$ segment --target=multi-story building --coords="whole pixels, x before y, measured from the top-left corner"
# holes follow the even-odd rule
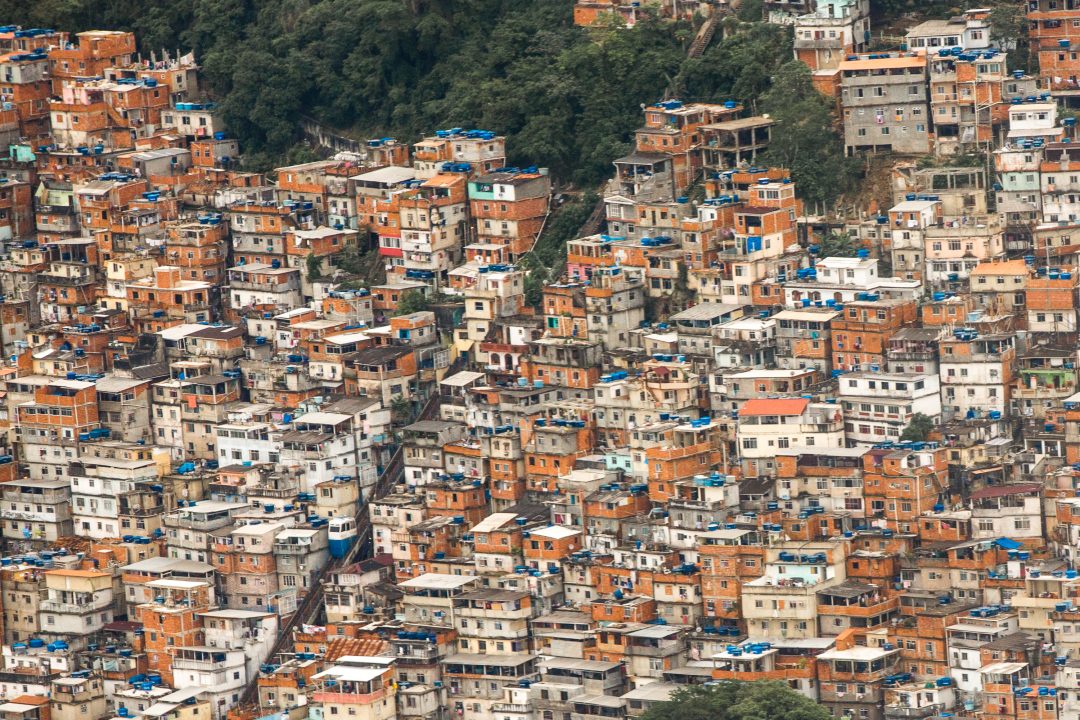
[[[810,67],[813,73],[815,87],[825,94],[836,97],[838,89],[838,69],[841,61],[864,50],[870,36],[869,2],[857,0],[827,0],[817,3],[813,11],[796,17],[794,21],[794,45],[795,57]]]
[[[99,631],[113,619],[113,583],[111,574],[100,571],[57,569],[45,572],[45,594],[39,604],[40,630],[47,635],[59,639],[73,639],[84,643],[88,637]]]
[[[886,53],[872,56],[853,56],[839,64],[840,82],[840,101],[844,124],[845,147],[849,154],[862,151],[889,151],[900,154],[926,154],[930,149],[931,120],[927,95],[927,59],[925,55],[894,54]]]
[[[867,443],[896,442],[916,413],[937,422],[941,418],[941,397],[938,376],[926,374],[900,374],[875,372],[855,372],[842,375],[838,385],[838,399],[843,411],[847,443]]]

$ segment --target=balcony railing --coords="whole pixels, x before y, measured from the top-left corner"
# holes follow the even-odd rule
[[[70,501],[70,492],[67,490],[37,494],[33,493],[11,492],[4,492],[1,497],[5,501],[19,503],[31,503],[47,505],[52,505]]]
[[[313,701],[317,703],[344,704],[355,705],[369,705],[382,698],[386,691],[381,689],[371,693],[361,694],[326,692],[317,692],[313,693]]]
[[[794,40],[794,49],[828,49],[839,50],[844,48],[846,40],[842,37],[833,38],[821,37],[813,37],[809,38],[796,36]]]
[[[90,284],[94,282],[94,278],[89,273],[77,276],[57,275],[52,275],[43,273],[38,276],[39,281],[44,285],[52,285],[73,287]]]
[[[68,603],[55,601],[46,599],[40,602],[40,609],[47,612],[52,612],[64,614],[87,614],[100,611],[110,607],[112,603],[109,601],[93,603]]]
[[[312,552],[312,545],[287,544],[275,544],[273,547],[274,554],[287,555],[295,555],[300,556],[308,554]]]
[[[271,292],[287,292],[297,290],[291,283],[282,283],[243,281],[235,279],[230,279],[229,284],[229,288],[233,290],[241,290]]]
[[[166,527],[204,531],[208,531],[220,528],[231,523],[230,518],[216,518],[206,521],[172,518],[166,516],[163,520]]]
[[[407,663],[411,661],[424,662],[431,662],[438,659],[439,653],[437,648],[429,647],[407,646],[408,652],[400,652],[407,647],[399,646],[396,657],[400,663]]]
[[[165,511],[165,507],[162,505],[148,508],[138,507],[132,507],[120,508],[119,515],[125,515],[135,517],[142,517],[159,516]]]
[[[923,718],[938,714],[946,708],[943,703],[934,704],[919,707],[915,707],[900,705],[885,705],[884,710],[886,717],[905,718]]]
[[[493,712],[519,713],[524,714],[532,714],[532,706],[524,704],[504,703],[494,703],[492,707]]]

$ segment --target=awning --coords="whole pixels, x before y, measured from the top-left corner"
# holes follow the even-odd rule
[[[1015,550],[1023,547],[1023,544],[1009,538],[999,538],[993,541],[993,544],[1005,550]]]

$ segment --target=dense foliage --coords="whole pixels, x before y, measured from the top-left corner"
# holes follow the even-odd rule
[[[579,231],[592,213],[599,199],[597,195],[591,192],[568,200],[560,206],[553,209],[548,218],[542,233],[531,252],[525,255],[521,261],[522,266],[530,271],[525,283],[526,302],[531,306],[540,307],[543,283],[560,277],[564,269],[566,243],[578,236]]]
[[[779,682],[724,682],[713,686],[692,686],[678,689],[673,694],[670,701],[654,705],[643,715],[643,720],[828,720],[832,717],[827,710]]]
[[[426,295],[418,290],[409,290],[402,295],[394,314],[398,316],[407,315],[428,310],[430,305]]]
[[[900,441],[905,442],[910,441],[914,441],[918,442],[925,441],[936,426],[934,420],[922,413],[915,413],[909,423],[900,436]]]
[[[694,28],[646,18],[630,31],[613,24],[585,30],[571,25],[572,0],[525,3],[503,0],[184,0],[168,3],[145,0],[116,0],[104,4],[90,0],[0,0],[0,16],[11,22],[76,31],[95,27],[136,30],[142,52],[194,49],[203,67],[206,90],[219,100],[229,129],[243,142],[250,165],[267,166],[283,158],[298,140],[297,116],[304,114],[362,137],[392,135],[411,142],[422,132],[450,125],[492,128],[508,134],[512,162],[547,165],[558,179],[593,186],[611,173],[610,161],[627,150],[641,118],[640,106],[671,93],[689,100],[713,101],[733,98],[751,103],[769,86],[771,74],[791,57],[790,30],[761,24],[747,25],[721,41],[719,37],[701,58],[687,60],[685,50]]]
[[[810,69],[802,62],[792,61],[782,66],[776,73],[770,88],[761,97],[761,108],[769,113],[776,123],[767,153],[767,159],[773,164],[789,168],[801,196],[813,206],[828,202],[840,193],[851,189],[858,172],[858,163],[846,157],[841,137],[834,127],[832,110],[827,100],[813,87]]]
[[[819,258],[840,257],[856,257],[860,246],[854,237],[844,231],[832,231],[826,235],[817,243],[818,249],[817,254]]]

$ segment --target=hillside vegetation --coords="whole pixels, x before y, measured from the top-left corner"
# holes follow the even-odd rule
[[[641,106],[669,95],[688,100],[714,101],[734,98],[761,112],[772,109],[808,130],[807,142],[786,143],[780,158],[801,168],[817,168],[839,148],[824,101],[806,92],[809,78],[780,70],[791,58],[790,30],[762,23],[742,24],[728,18],[726,37],[716,39],[701,58],[688,59],[684,49],[694,33],[691,26],[646,18],[632,29],[613,27],[582,29],[573,26],[571,0],[288,0],[114,0],[105,4],[91,0],[0,0],[0,18],[27,26],[46,26],[72,31],[96,28],[136,30],[144,55],[163,49],[194,50],[202,66],[205,88],[219,103],[229,129],[242,143],[249,167],[266,168],[285,158],[298,141],[298,116],[307,115],[361,138],[386,135],[413,142],[422,132],[453,125],[495,129],[508,136],[511,163],[547,165],[558,180],[592,188],[611,173],[610,161],[629,149],[633,131],[641,122]],[[843,189],[847,180],[814,182],[804,173],[806,197],[826,201]],[[799,114],[784,113],[793,97],[774,93],[760,101],[778,73],[788,91],[797,83]]]

